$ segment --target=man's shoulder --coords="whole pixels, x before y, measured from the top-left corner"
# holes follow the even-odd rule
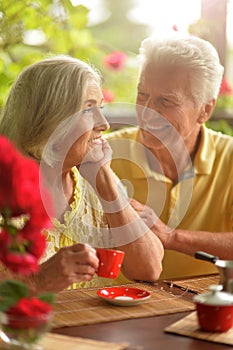
[[[108,133],[104,135],[104,138],[108,140],[108,141],[116,139],[134,139],[137,137],[138,129],[137,127],[127,127],[129,128],[124,128],[119,130]]]
[[[216,147],[220,149],[226,149],[226,147],[229,151],[232,150],[233,152],[233,137],[229,135],[223,134],[222,132],[213,130],[208,128],[206,128],[206,133],[207,137],[211,138],[213,141]]]
[[[131,157],[132,148],[132,144],[137,138],[138,132],[138,128],[136,127],[130,127],[122,129],[121,129],[104,135],[105,139],[108,141],[113,152],[113,160],[116,156],[118,159],[119,162],[119,158],[123,159]]]

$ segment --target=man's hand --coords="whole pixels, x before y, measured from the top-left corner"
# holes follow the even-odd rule
[[[134,199],[131,199],[130,202],[131,205],[138,214],[146,224],[152,231],[152,232],[156,234],[163,244],[164,248],[167,248],[168,241],[170,237],[169,233],[172,231],[171,229],[162,222],[151,208],[141,203]]]

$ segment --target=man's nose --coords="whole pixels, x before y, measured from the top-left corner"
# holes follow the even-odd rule
[[[147,106],[144,106],[144,107],[142,111],[142,119],[145,121],[149,121],[153,120],[154,121],[160,118],[161,118],[161,116],[159,112],[155,109],[153,109]]]

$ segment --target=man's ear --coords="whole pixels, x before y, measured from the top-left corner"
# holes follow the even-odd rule
[[[202,106],[199,117],[198,118],[198,122],[201,124],[205,123],[211,116],[214,110],[216,103],[216,99],[213,98],[213,99],[209,101],[209,102]]]

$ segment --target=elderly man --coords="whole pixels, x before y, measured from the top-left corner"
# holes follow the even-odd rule
[[[190,36],[184,37],[173,36],[165,39],[146,38],[142,43],[140,50],[141,65],[136,104],[138,127],[127,128],[111,133],[107,137],[113,150],[112,168],[128,187],[129,195],[134,198],[132,204],[155,234],[160,238],[166,250],[161,278],[180,277],[218,272],[214,265],[193,258],[196,251],[201,250],[217,256],[222,259],[233,259],[233,138],[221,134],[206,128],[204,124],[210,118],[215,106],[223,74],[223,68],[219,62],[218,54],[210,43],[199,38]]]

